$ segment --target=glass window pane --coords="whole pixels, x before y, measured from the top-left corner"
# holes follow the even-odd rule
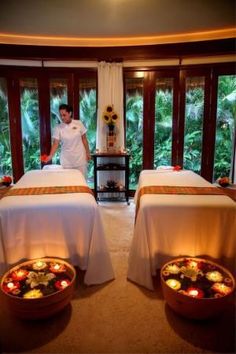
[[[215,151],[214,168],[214,181],[221,177],[225,176],[230,177],[232,159],[233,157],[233,152],[235,135],[236,123],[236,75],[227,75],[225,76],[220,76],[218,79],[218,87],[217,110],[216,133]]]
[[[66,79],[60,78],[50,79],[50,111],[51,131],[53,135],[53,130],[56,125],[62,122],[61,121],[61,120],[59,112],[59,108],[60,104],[67,104],[68,102],[68,80]],[[52,163],[57,164],[61,163],[60,162],[59,158],[60,152],[60,146],[53,158]]]
[[[161,165],[171,165],[172,139],[172,132],[173,110],[173,78],[158,78],[156,81],[155,107],[155,125],[154,148],[154,168]]]
[[[4,78],[0,78],[0,176],[5,175],[12,175],[12,169],[11,150],[10,137],[9,133],[10,129],[9,124],[8,99],[7,94],[7,86],[6,79]]]
[[[96,139],[97,117],[97,110],[96,89],[97,91],[96,84],[96,79],[90,78],[92,79],[85,79],[79,79],[79,106],[80,118],[83,123],[87,129],[87,133],[86,134],[91,152],[95,152],[96,146]],[[91,188],[93,188],[93,165],[92,160],[88,164],[88,171],[87,176],[88,182]]]
[[[34,169],[39,169],[41,165],[40,160],[40,140],[39,117],[38,90],[37,79],[31,78],[25,78],[20,80],[20,91],[21,113],[22,138],[23,144],[23,150],[24,170],[26,171]]]
[[[135,189],[137,184],[139,175],[142,169],[143,153],[143,78],[135,78],[133,79],[126,79],[126,147],[131,154],[130,165],[130,189]]]
[[[186,88],[185,111],[185,118],[184,153],[184,168],[191,170],[197,173],[200,173],[201,169],[202,140],[203,134],[204,99],[205,80],[204,77],[188,77],[186,80]]]

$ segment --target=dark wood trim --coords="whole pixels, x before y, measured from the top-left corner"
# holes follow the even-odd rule
[[[210,182],[212,182],[212,174],[211,165],[212,155],[214,155],[214,138],[215,140],[214,134],[212,134],[215,129],[215,125],[214,118],[211,113],[212,113],[212,94],[214,87],[212,80],[212,71],[205,76],[205,81],[204,104],[204,109],[203,132],[202,149],[201,170],[201,174],[204,178]]]
[[[78,119],[78,110],[75,104],[74,86],[74,74],[72,73],[71,72],[68,76],[68,103],[73,109],[73,117],[74,119]]]
[[[157,77],[174,77],[174,97],[172,153],[172,165],[183,164],[184,133],[185,119],[185,89],[186,77],[191,76],[204,76],[206,80],[205,91],[205,98],[203,132],[202,162],[201,171],[202,176],[211,182],[213,175],[215,144],[216,121],[217,109],[217,89],[218,77],[221,75],[236,75],[236,70],[235,63],[220,63],[216,64],[193,65],[182,67],[170,67],[146,68],[146,70],[141,70],[140,68],[124,69],[124,88],[126,78],[140,78],[140,75],[144,77],[144,86],[143,90],[144,104],[143,139],[143,167],[148,169],[153,168],[154,146],[155,112],[155,81]],[[24,171],[21,123],[19,79],[25,77],[32,77],[38,79],[39,99],[40,135],[41,153],[48,153],[51,145],[50,106],[50,92],[49,83],[51,78],[68,78],[68,93],[69,103],[73,106],[75,114],[75,118],[79,118],[79,78],[92,77],[97,79],[97,69],[67,68],[29,68],[5,66],[0,66],[0,75],[6,78],[8,83],[9,116],[10,122],[10,135],[12,154],[12,163],[14,179],[16,181],[23,175]],[[124,109],[125,107],[125,93],[124,95]]]
[[[172,141],[172,165],[174,166],[179,164],[178,159],[179,134],[179,130],[180,112],[180,79],[179,70],[176,74],[174,78],[173,97],[173,112]]]
[[[179,93],[178,91],[179,98],[178,96],[179,104],[179,110],[177,126],[177,132],[178,130],[177,137],[178,135],[177,142],[177,153],[176,151],[177,159],[176,164],[183,166],[183,161],[184,143],[184,139],[185,119],[185,107],[186,87],[186,71],[182,70],[180,70],[179,75]]]
[[[40,127],[40,142],[41,154],[47,154],[47,156],[50,152],[51,144],[51,134],[50,113],[50,95],[49,80],[47,76],[43,74],[38,80],[39,103],[39,107]]]
[[[23,153],[22,142],[21,116],[20,107],[20,94],[19,79],[12,77],[7,79],[8,101],[9,116],[10,132],[11,152],[12,160],[12,164],[13,176],[14,182],[17,182],[24,173]]]
[[[154,151],[154,144],[155,122],[155,86],[156,88],[155,81],[155,72],[146,72],[144,76],[144,93],[143,100],[144,98],[143,109],[143,116],[144,114],[143,121],[143,169],[153,169]]]
[[[226,54],[235,54],[235,38],[229,38],[227,39],[212,40],[193,42],[181,43],[159,44],[155,45],[133,46],[105,47],[69,47],[47,46],[20,45],[2,44],[0,46],[0,58],[30,59],[31,60],[82,60],[113,61],[136,60],[166,58],[182,58],[188,56],[202,56]]]

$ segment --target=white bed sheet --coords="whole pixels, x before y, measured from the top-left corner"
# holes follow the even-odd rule
[[[71,193],[67,194],[38,195],[20,196],[14,196],[4,197],[0,202],[0,249],[2,244],[2,248],[0,253],[2,269],[23,259],[32,259],[45,256],[58,257],[69,260],[73,264],[86,271],[84,282],[87,284],[99,284],[114,278],[114,274],[106,242],[102,223],[99,208],[93,196],[88,193]],[[31,187],[76,185],[87,186],[86,182],[82,174],[77,170],[34,170],[26,173],[17,183],[13,188],[20,188]]]
[[[165,195],[145,194],[140,199],[140,205],[134,229],[134,233],[129,256],[128,278],[137,283],[150,289],[153,289],[152,276],[156,275],[156,270],[162,267],[164,263],[175,257],[183,255],[194,256],[209,256],[217,260],[221,260],[226,266],[235,264],[236,246],[236,203],[227,196],[217,195]],[[139,189],[144,186],[159,185],[196,186],[208,187],[212,185],[200,176],[191,171],[176,171],[160,169],[161,170],[146,170],[142,171],[139,178],[139,182],[135,197],[136,203]]]

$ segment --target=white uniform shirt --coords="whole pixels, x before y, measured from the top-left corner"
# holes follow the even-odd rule
[[[87,161],[86,156],[86,151],[82,140],[82,136],[86,133],[87,129],[84,127],[83,123],[79,120],[73,120],[68,124],[62,123],[56,126],[53,133],[53,138],[59,140],[61,144],[61,149],[60,162],[63,168],[77,168],[81,166],[86,165]]]

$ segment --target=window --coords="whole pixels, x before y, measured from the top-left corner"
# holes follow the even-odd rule
[[[204,92],[205,82],[204,77],[186,77],[186,86],[185,109],[185,119],[184,142],[184,168],[191,170],[199,174],[201,170],[201,160],[202,146],[203,128],[204,106]]]
[[[130,79],[126,79],[126,139],[126,146],[131,155],[130,164],[130,189],[135,189],[138,181],[139,174],[142,169],[143,157],[143,78],[132,78]]]
[[[68,86],[67,79],[60,78],[56,78],[54,79],[50,79],[50,111],[51,131],[53,136],[53,131],[56,125],[62,122],[61,121],[61,120],[59,112],[59,108],[60,104],[67,104],[68,102]],[[60,164],[59,157],[60,151],[60,147],[59,147],[54,156],[52,162],[56,164]]]
[[[80,118],[84,125],[88,129],[86,134],[89,146],[91,152],[95,152],[96,146],[96,139],[97,117],[97,110],[96,87],[96,79],[90,78],[92,79],[87,78],[85,79],[79,79],[79,114]],[[88,165],[88,182],[91,187],[93,186],[93,165],[91,160]]]
[[[173,110],[173,78],[158,78],[156,81],[155,104],[155,125],[154,148],[154,168],[161,165],[171,165],[172,156],[172,132]]]
[[[41,164],[40,161],[40,143],[39,114],[38,93],[38,89],[37,80],[33,78],[25,78],[19,80],[20,88],[20,94],[21,116],[22,138],[23,148],[24,170],[27,171],[34,169],[39,169]]]
[[[7,95],[7,88],[6,79],[1,77],[0,78],[0,176],[5,175],[12,175],[12,170],[11,149],[10,138],[9,134],[10,130],[9,123],[8,102]]]
[[[214,167],[214,180],[216,180],[220,177],[225,176],[230,176],[232,165],[233,154],[235,134],[236,124],[236,75],[223,75],[218,77],[218,88],[217,107],[216,130],[215,150]]]

